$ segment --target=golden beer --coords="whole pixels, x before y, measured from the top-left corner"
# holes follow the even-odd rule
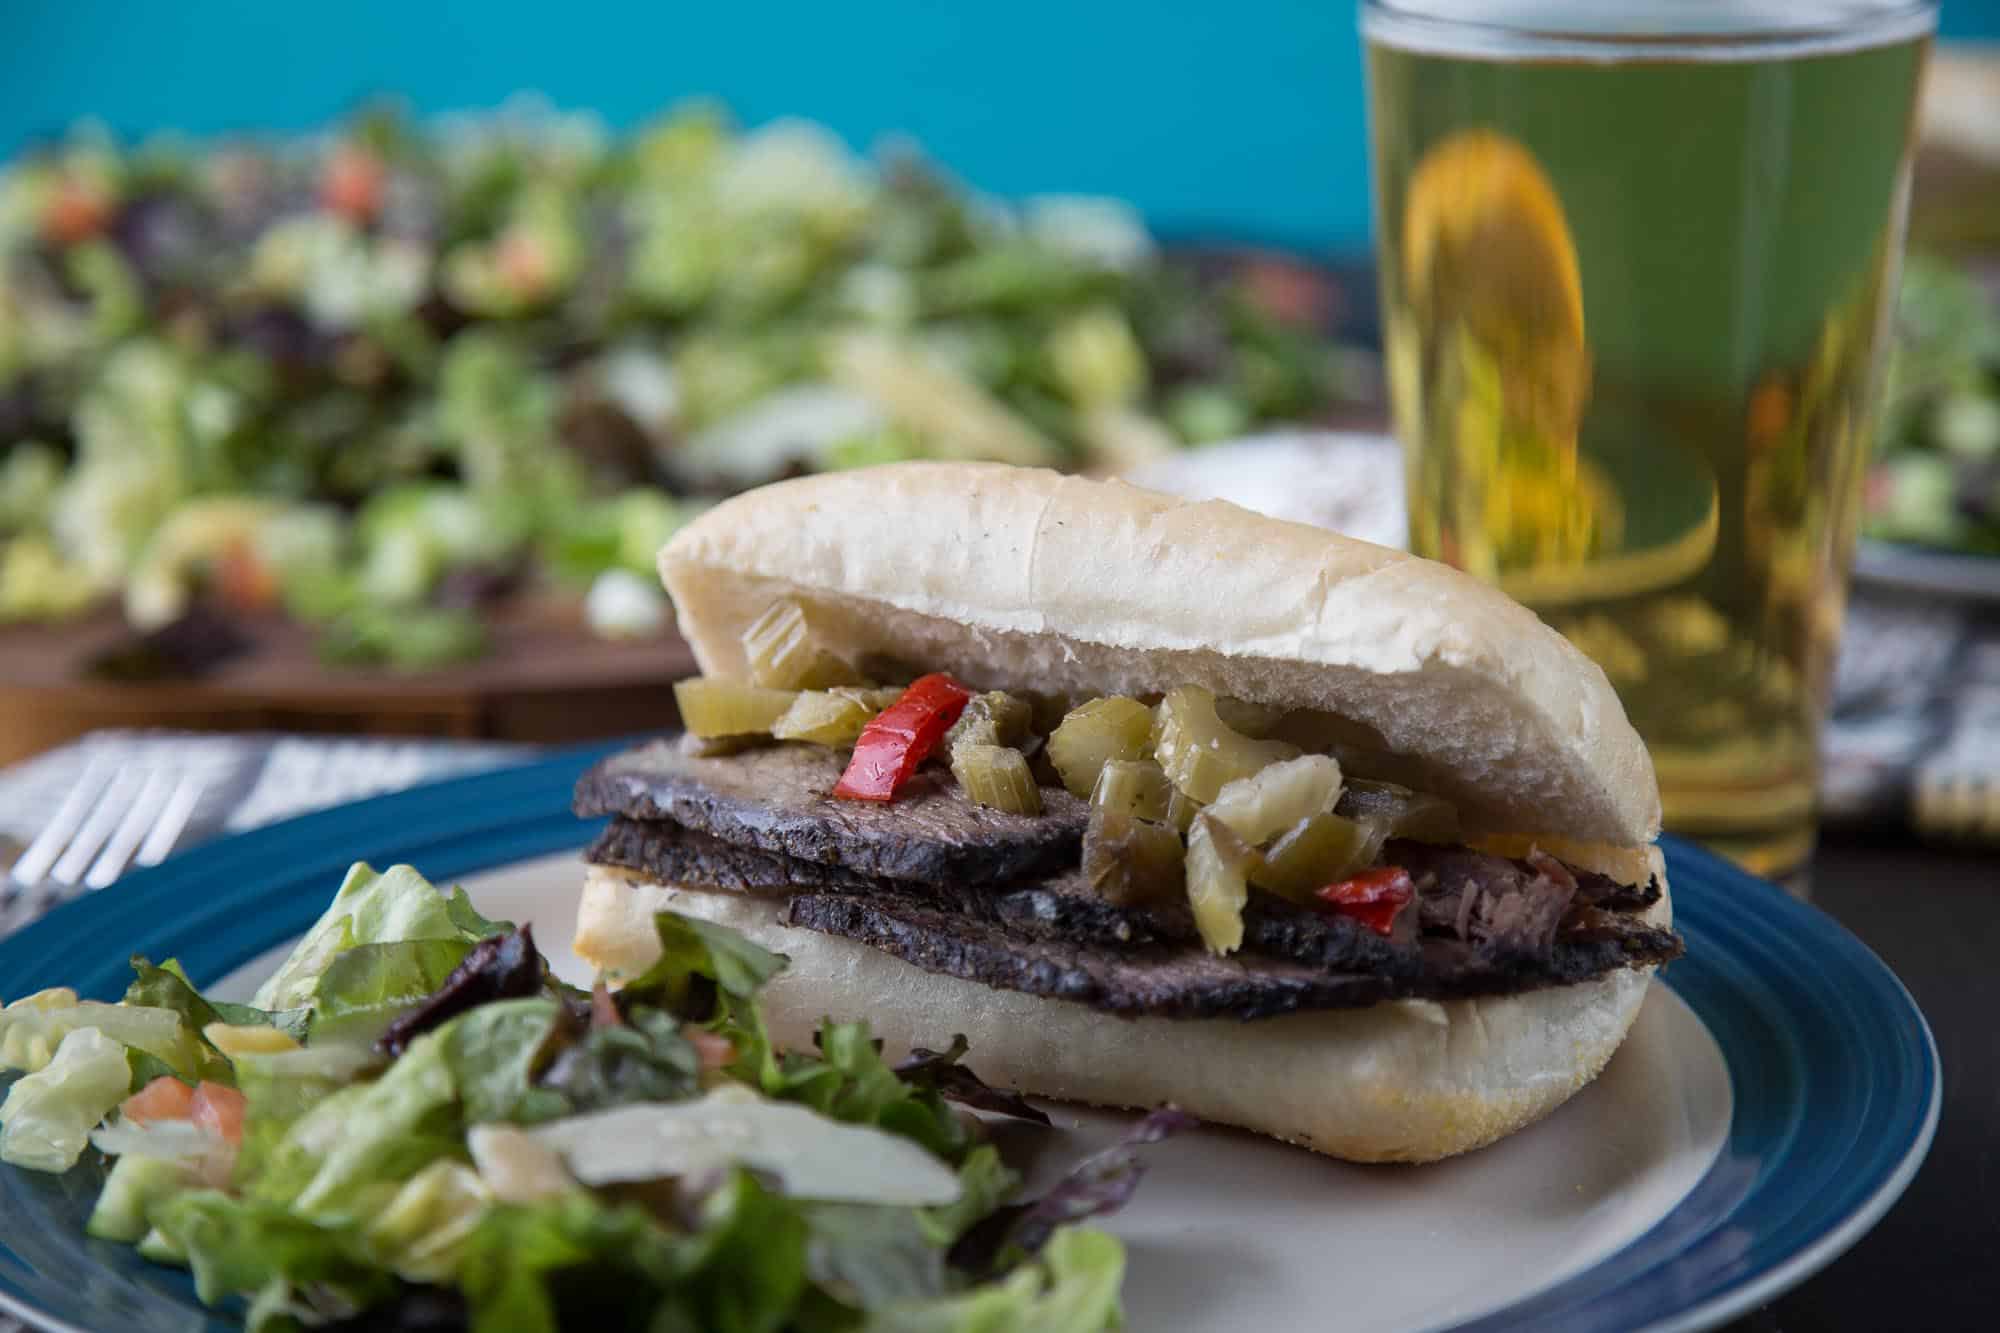
[[[1881,349],[1900,256],[1916,99],[1935,17],[1926,5],[1651,3],[1579,6],[1568,25],[1547,4],[1413,2],[1365,8],[1385,352],[1396,428],[1406,447],[1414,549],[1496,581],[1601,663],[1655,756],[1670,829],[1697,837],[1766,874],[1796,869],[1812,848],[1818,729],[1839,632]],[[1533,30],[1507,21],[1516,9],[1536,16]]]

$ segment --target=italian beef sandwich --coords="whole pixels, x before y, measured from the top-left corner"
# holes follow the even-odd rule
[[[731,925],[792,960],[766,994],[777,1040],[805,1044],[823,1014],[864,1014],[893,1048],[969,1037],[983,1077],[1035,1095],[1112,1106],[1180,1108],[1356,1161],[1428,1161],[1482,1146],[1544,1116],[1596,1076],[1628,1033],[1656,968],[1680,954],[1656,837],[1661,805],[1649,757],[1599,668],[1524,608],[1446,566],[1216,502],[1192,503],[1120,484],[995,465],[920,463],[784,481],[721,504],[672,538],[659,567],[703,674],[676,686],[686,732],[603,760],[578,783],[577,813],[613,818],[589,851],[576,951],[613,978],[637,974],[659,954],[653,916],[664,907]]]

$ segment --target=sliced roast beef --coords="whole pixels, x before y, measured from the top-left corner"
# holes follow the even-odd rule
[[[1001,923],[972,919],[909,893],[879,892],[797,894],[787,907],[789,924],[856,940],[924,969],[1000,988],[1071,1001],[1126,1017],[1263,1019],[1288,1013],[1363,1007],[1392,999],[1454,999],[1508,993],[1587,980],[1628,965],[1666,961],[1680,953],[1679,941],[1669,932],[1640,927],[1629,935],[1557,942],[1534,974],[1525,973],[1519,959],[1493,959],[1458,941],[1425,940],[1422,967],[1410,974],[1342,970],[1249,954],[1219,957],[1192,943],[1133,946],[1031,935]]]
[[[621,816],[613,818],[584,853],[587,862],[641,871],[665,883],[695,884],[738,892],[765,893],[816,888],[866,890],[890,881],[857,873],[836,865],[800,860],[754,847],[736,845],[665,820],[639,820]]]
[[[658,742],[598,764],[578,783],[578,813],[616,815],[587,855],[592,861],[638,870],[664,881],[728,891],[789,895],[788,918],[797,926],[852,938],[931,970],[1129,1015],[1257,1018],[1302,1010],[1364,1006],[1392,998],[1448,999],[1575,983],[1621,968],[1668,962],[1682,951],[1676,934],[1647,924],[1637,911],[1659,900],[1659,886],[1627,887],[1536,853],[1520,861],[1464,848],[1392,840],[1382,859],[1410,872],[1418,902],[1387,938],[1350,918],[1253,891],[1244,912],[1244,946],[1228,959],[1207,953],[1182,900],[1122,907],[1091,893],[1078,865],[1087,806],[1059,788],[1044,788],[1045,814],[1031,818],[974,806],[942,771],[920,773],[892,805],[833,800],[828,794],[844,768],[841,753],[809,745],[770,745],[723,757],[702,757],[673,742]]]
[[[588,861],[642,871],[662,881],[753,893],[792,890],[900,893],[929,900],[951,911],[1042,937],[1120,946],[1199,941],[1192,914],[1184,900],[1129,908],[1113,905],[1090,891],[1079,868],[1048,877],[1005,885],[895,881],[737,846],[667,822],[614,818],[585,855]],[[1415,950],[1396,946],[1348,918],[1309,910],[1258,892],[1245,909],[1245,949],[1254,954],[1341,970],[1410,973],[1418,966]]]
[[[977,981],[993,987],[1075,1002],[1121,1016],[1260,1019],[1301,1010],[1364,1007],[1395,996],[1397,983],[1384,975],[1333,971],[1297,963],[1217,957],[1194,945],[1121,946],[1032,937],[997,923],[974,921],[902,894],[812,894],[795,896],[788,907],[791,925],[853,939],[930,971]]]
[[[843,752],[809,744],[778,744],[723,757],[698,757],[676,742],[662,740],[620,754],[597,764],[578,783],[573,808],[582,816],[613,814],[644,820],[667,820],[737,845],[869,876],[924,882],[998,883],[1062,871],[1078,864],[1088,805],[1059,788],[1043,788],[1044,813],[1034,816],[1010,814],[972,804],[941,767],[921,770],[891,803],[836,800],[828,795],[846,766]]]

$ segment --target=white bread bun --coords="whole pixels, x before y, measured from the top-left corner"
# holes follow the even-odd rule
[[[1357,1162],[1427,1162],[1484,1146],[1544,1116],[1597,1076],[1626,1035],[1643,1001],[1652,969],[1619,971],[1587,983],[1477,1000],[1387,1003],[1359,1010],[1304,1013],[1259,1021],[1123,1019],[1081,1006],[929,972],[860,943],[782,924],[785,899],[669,886],[620,868],[589,866],[579,913],[575,951],[614,981],[640,973],[659,955],[653,915],[665,908],[719,922],[790,958],[790,965],[763,993],[773,1038],[786,1046],[806,1047],[822,1016],[866,1017],[894,1059],[913,1046],[940,1047],[958,1032],[971,1041],[970,1065],[987,1081],[1031,1094],[1097,1105],[1149,1108],[1169,1101],[1209,1121],[1242,1127]],[[1647,919],[1669,925],[1671,910],[1665,893]]]
[[[987,688],[1141,694],[1193,683],[1255,702],[1328,711],[1352,725],[1341,757],[1354,772],[1393,779],[1453,799],[1471,830],[1560,836],[1573,842],[1640,848],[1657,834],[1661,805],[1649,757],[1599,667],[1528,611],[1487,586],[1441,564],[1213,501],[1195,503],[1112,482],[994,464],[910,463],[785,481],[727,500],[679,532],[661,552],[660,570],[703,672],[728,677],[748,673],[738,635],[779,596],[801,598],[833,650],[856,660],[883,654]]]

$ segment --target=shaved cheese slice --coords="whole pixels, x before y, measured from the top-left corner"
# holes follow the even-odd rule
[[[566,1118],[535,1127],[529,1134],[558,1153],[580,1181],[591,1186],[692,1175],[739,1165],[776,1177],[786,1194],[812,1200],[905,1205],[937,1205],[956,1201],[962,1191],[956,1173],[913,1141],[869,1127],[839,1123],[802,1106],[764,1100],[735,1089],[724,1089],[692,1102],[633,1105]]]

